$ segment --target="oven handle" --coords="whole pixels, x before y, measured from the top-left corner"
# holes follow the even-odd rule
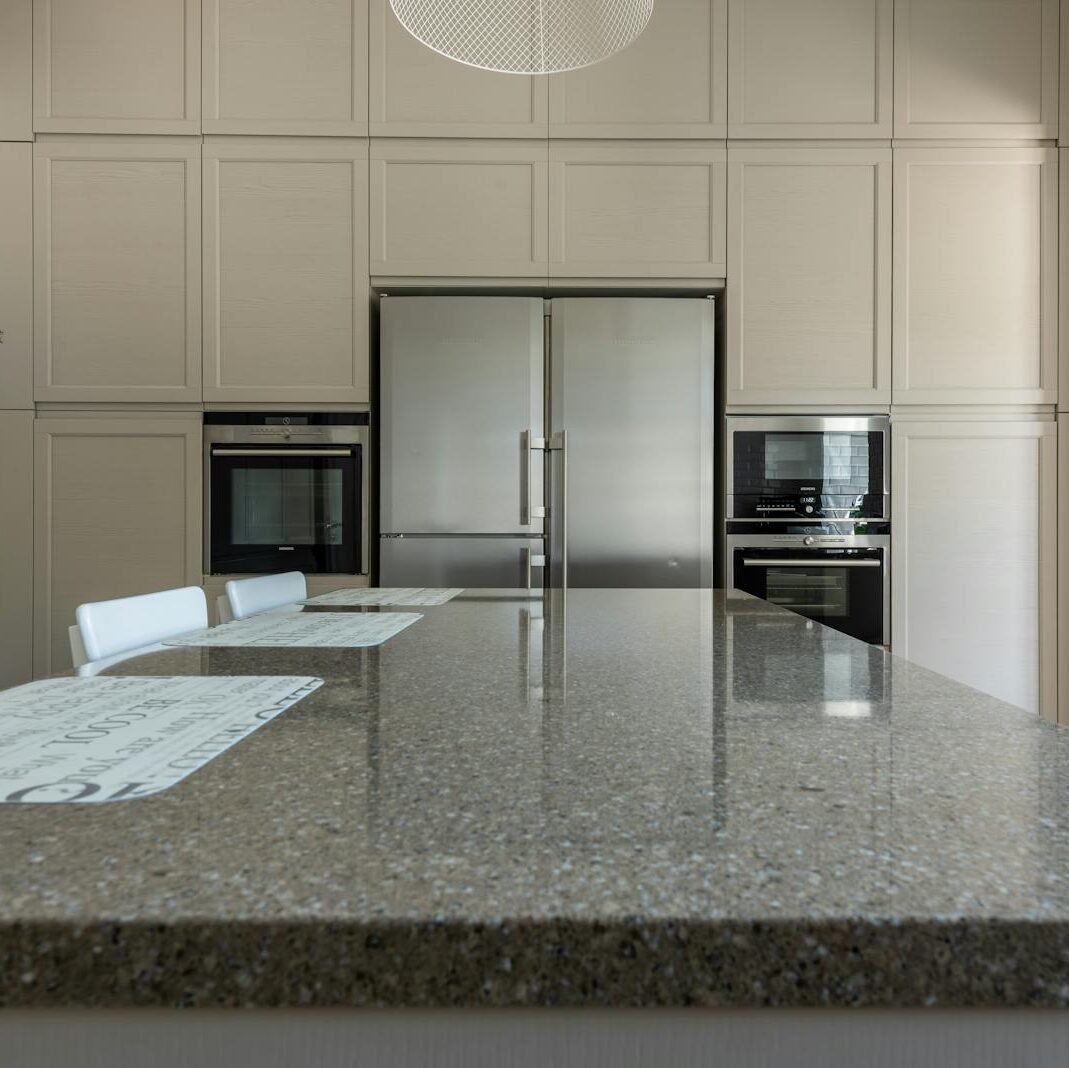
[[[342,448],[247,448],[213,447],[211,451],[212,456],[239,456],[252,457],[256,456],[271,457],[349,457],[353,455],[352,449]]]
[[[742,565],[746,567],[845,567],[882,567],[882,561],[873,559],[849,560],[816,559],[812,560],[790,559],[753,559],[743,558]]]

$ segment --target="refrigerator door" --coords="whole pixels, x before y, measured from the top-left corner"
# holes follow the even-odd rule
[[[385,297],[381,303],[380,392],[380,529],[386,533],[465,534],[542,534],[543,461],[541,453],[531,451],[528,438],[540,438],[543,431],[544,301],[536,297]]]
[[[552,300],[550,362],[550,568],[547,584],[552,587],[709,587],[713,578],[714,304],[708,298],[569,298]]]
[[[388,587],[448,587],[529,589],[541,591],[543,542],[541,538],[491,537],[384,537],[380,538],[379,584]]]

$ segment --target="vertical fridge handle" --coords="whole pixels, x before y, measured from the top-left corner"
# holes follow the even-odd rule
[[[546,566],[546,556],[534,554],[530,546],[525,546],[520,548],[521,570],[521,588],[528,590],[532,589],[532,570],[537,567],[541,568]]]
[[[559,492],[556,496],[554,507],[559,510],[558,515],[560,534],[560,544],[559,553],[561,572],[561,586],[566,589],[568,585],[568,536],[567,513],[568,475],[567,448],[567,432],[562,430],[550,437],[545,443],[546,449],[560,452],[560,483]]]
[[[535,518],[544,518],[546,514],[545,507],[532,507],[531,458],[531,451],[543,451],[547,448],[546,439],[541,437],[534,437],[530,428],[520,432],[520,503],[519,520],[522,525],[529,525]]]

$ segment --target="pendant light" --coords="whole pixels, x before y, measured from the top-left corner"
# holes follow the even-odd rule
[[[427,47],[463,64],[487,70],[530,75],[566,71],[598,63],[631,44],[644,30],[652,13],[654,0],[390,0],[391,7],[402,26]]]

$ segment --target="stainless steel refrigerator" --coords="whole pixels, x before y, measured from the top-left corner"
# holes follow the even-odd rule
[[[380,584],[393,586],[536,587],[693,587],[713,585],[714,305],[710,298],[389,297],[382,298],[380,352]]]

